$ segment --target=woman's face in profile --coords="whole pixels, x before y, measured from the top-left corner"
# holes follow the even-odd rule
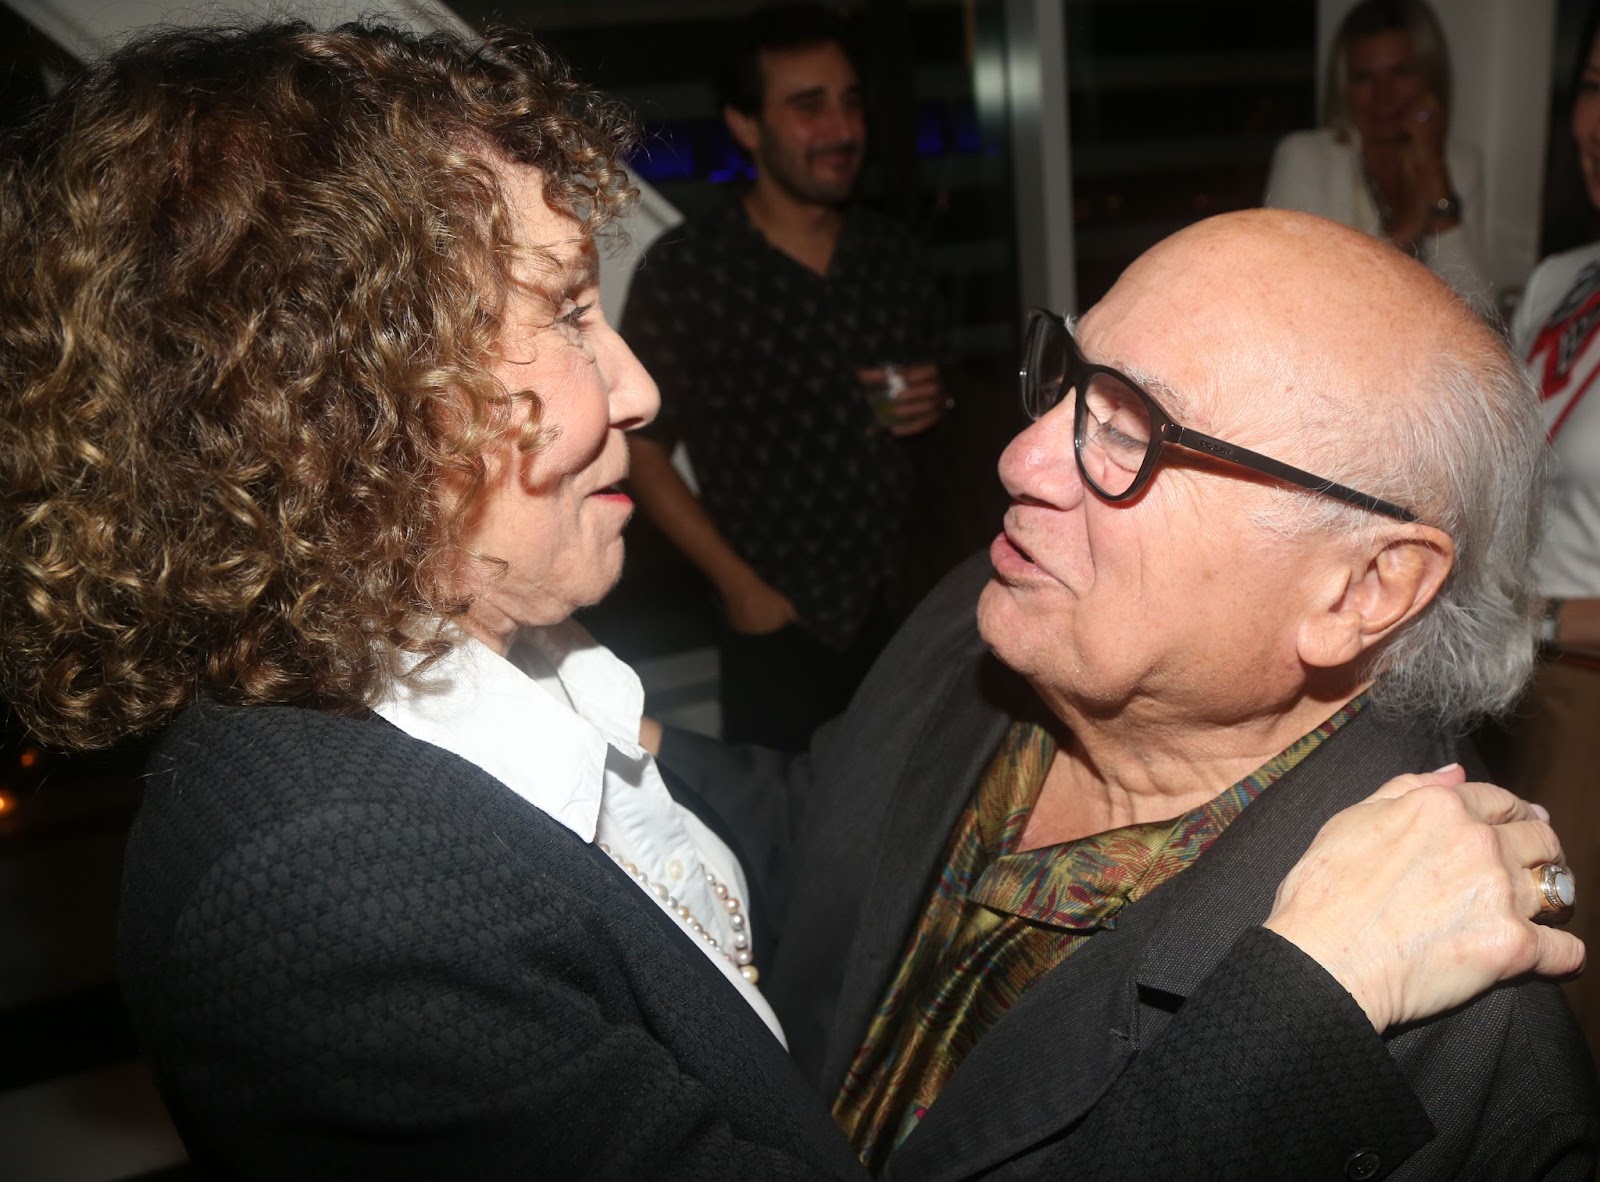
[[[1347,104],[1352,124],[1364,143],[1380,143],[1398,141],[1409,136],[1416,109],[1425,95],[1426,87],[1408,34],[1401,29],[1355,39],[1348,47],[1346,57],[1348,88]]]
[[[659,404],[656,386],[623,341],[607,323],[599,306],[597,254],[572,217],[552,210],[544,201],[541,174],[529,166],[504,166],[497,171],[514,217],[517,244],[535,248],[519,260],[504,312],[501,344],[488,367],[510,392],[532,391],[540,401],[541,446],[524,455],[514,445],[528,412],[520,408],[498,454],[489,456],[489,473],[478,511],[470,518],[466,545],[477,554],[503,560],[509,568],[502,574],[486,569],[472,613],[479,626],[498,632],[511,626],[553,623],[602,598],[620,575],[623,556],[622,531],[633,505],[619,485],[627,475],[628,451],[623,432],[653,419]]]
[[[1572,116],[1572,130],[1585,183],[1591,203],[1600,209],[1600,37],[1589,48],[1588,55],[1578,82]]]

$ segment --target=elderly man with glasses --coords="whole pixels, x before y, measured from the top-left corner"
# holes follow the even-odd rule
[[[1576,970],[1582,945],[1549,925],[1573,900],[1573,885],[1542,826],[1477,824],[1457,764],[1476,765],[1459,736],[1475,717],[1507,707],[1530,669],[1534,637],[1525,567],[1535,536],[1540,442],[1534,394],[1496,336],[1416,262],[1363,236],[1307,215],[1257,211],[1204,221],[1150,250],[1078,324],[1040,312],[1029,322],[1022,390],[1032,421],[1000,461],[1011,504],[990,552],[955,572],[902,630],[847,711],[796,761],[667,732],[661,763],[731,829],[779,930],[762,977],[797,1059],[833,1101],[834,1115],[874,1174],[919,1182],[970,1178],[1511,1178],[1592,1176],[1597,1128],[1592,1067],[1554,986],[1528,977],[1467,1001],[1494,977]],[[1490,847],[1507,867],[1497,880],[1464,887],[1455,870]]]

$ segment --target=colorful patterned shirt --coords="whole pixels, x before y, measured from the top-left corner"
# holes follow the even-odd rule
[[[910,1133],[969,1051],[1034,982],[1063,961],[1096,932],[1115,927],[1119,911],[1192,864],[1258,794],[1294,767],[1360,710],[1364,695],[1220,795],[1175,819],[1133,825],[1031,851],[1018,848],[1056,749],[1051,734],[1033,722],[1013,722],[952,835],[942,871],[834,1104],[833,1114],[870,1170],[878,1173],[895,1147]]]

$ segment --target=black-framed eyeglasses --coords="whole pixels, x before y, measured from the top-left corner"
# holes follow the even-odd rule
[[[1107,502],[1121,502],[1136,496],[1155,474],[1167,446],[1179,446],[1406,523],[1420,520],[1411,510],[1178,424],[1145,389],[1117,370],[1090,363],[1083,355],[1063,317],[1046,309],[1031,310],[1020,380],[1023,406],[1030,419],[1037,420],[1075,392],[1074,441],[1077,465],[1085,481]]]

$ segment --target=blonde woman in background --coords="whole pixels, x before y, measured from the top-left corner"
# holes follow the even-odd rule
[[[1322,129],[1292,133],[1278,143],[1263,204],[1318,214],[1383,239],[1413,254],[1482,312],[1493,308],[1492,286],[1483,267],[1484,213],[1481,158],[1475,149],[1449,138],[1451,73],[1446,43],[1438,19],[1424,0],[1362,0],[1343,19],[1330,50]]]

